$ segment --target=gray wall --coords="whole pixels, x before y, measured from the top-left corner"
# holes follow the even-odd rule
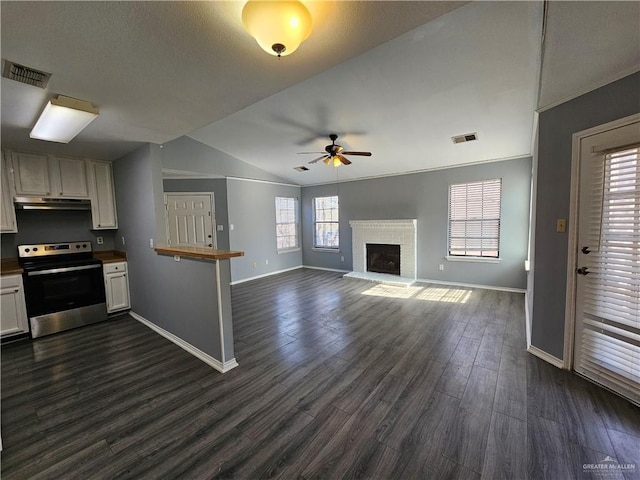
[[[226,250],[230,249],[229,245],[229,241],[227,197],[227,190],[226,179],[164,179],[163,183],[164,193],[175,192],[195,192],[214,193],[215,213],[215,218],[217,227],[223,227],[222,231],[216,230],[217,248]]]
[[[115,230],[91,230],[92,224],[90,211],[55,211],[35,210],[29,211],[19,210],[16,212],[18,229],[18,233],[6,233],[1,235],[1,258],[8,258],[17,257],[17,246],[22,244],[66,242],[80,240],[91,240],[94,251],[107,250],[114,250]],[[102,237],[104,242],[102,245],[97,244],[97,236]]]
[[[193,172],[223,177],[230,176],[288,183],[287,181],[279,177],[229,155],[221,151],[197,141],[189,137],[183,136],[162,146],[161,152],[163,168],[180,171]]]
[[[401,219],[416,218],[418,222],[418,278],[432,280],[524,289],[526,285],[524,262],[527,257],[527,250],[531,172],[531,157],[521,159],[398,176],[303,188],[303,265],[348,270],[352,269],[352,253],[350,220],[387,219]],[[448,218],[448,186],[453,183],[468,182],[502,177],[503,181],[500,263],[496,264],[446,261]],[[338,192],[340,203],[340,254],[314,251],[312,247],[312,198],[318,196],[333,195]],[[438,271],[438,264],[444,264],[444,271]]]
[[[158,146],[147,145],[113,162],[118,206],[119,226],[117,247],[126,251],[128,261],[132,311],[170,332],[222,362],[233,358],[233,344],[226,341],[226,359],[221,358],[216,295],[215,267],[213,263],[183,258],[181,262],[175,262],[173,257],[158,255],[149,245],[149,238],[158,240],[159,230],[163,229],[164,221],[162,203],[163,192],[161,175],[162,163]],[[223,277],[228,278],[228,261],[221,261]],[[230,322],[225,325],[226,334],[232,335],[232,326]],[[121,245],[121,236],[125,236],[125,244]]]
[[[640,112],[640,73],[636,73],[539,114],[535,233],[535,253],[533,277],[534,298],[533,302],[531,344],[558,358],[563,359],[568,243],[567,234],[555,232],[556,218],[569,218],[572,147],[572,135],[577,132]]]
[[[229,231],[230,246],[231,250],[237,250],[245,252],[245,256],[240,258],[233,258],[231,266],[232,281],[236,282],[250,278],[300,266],[302,265],[302,255],[301,250],[278,254],[276,247],[275,196],[301,197],[300,187],[234,179],[227,179],[229,222],[235,228]]]

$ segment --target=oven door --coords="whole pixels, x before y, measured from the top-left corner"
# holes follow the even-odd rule
[[[102,263],[28,271],[24,273],[27,313],[30,318],[63,311],[76,309],[82,307],[105,303],[105,292]]]

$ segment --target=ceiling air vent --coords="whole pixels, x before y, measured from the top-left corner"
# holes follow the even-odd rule
[[[8,60],[3,60],[3,68],[2,73],[3,77],[23,83],[45,89],[51,76],[51,74],[46,72],[41,71],[12,62]]]
[[[477,133],[469,133],[471,134],[467,134],[451,137],[454,144],[462,143],[477,140]]]
[[[294,170],[301,172],[307,171],[310,169],[305,166],[300,166],[298,167],[294,167]]]

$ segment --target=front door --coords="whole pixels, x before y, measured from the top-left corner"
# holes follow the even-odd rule
[[[576,284],[574,369],[579,373],[629,398],[636,403],[640,403],[640,122],[636,122],[582,138],[580,142],[580,170],[578,236],[576,259]]]
[[[167,224],[169,244],[173,246],[180,246],[216,248],[214,208],[214,200],[213,193],[197,194],[170,193],[165,195]]]

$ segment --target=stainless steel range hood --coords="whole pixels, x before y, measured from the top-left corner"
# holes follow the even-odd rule
[[[31,210],[91,210],[91,205],[90,200],[84,199],[49,198],[47,197],[15,197],[14,201],[16,209]]]

